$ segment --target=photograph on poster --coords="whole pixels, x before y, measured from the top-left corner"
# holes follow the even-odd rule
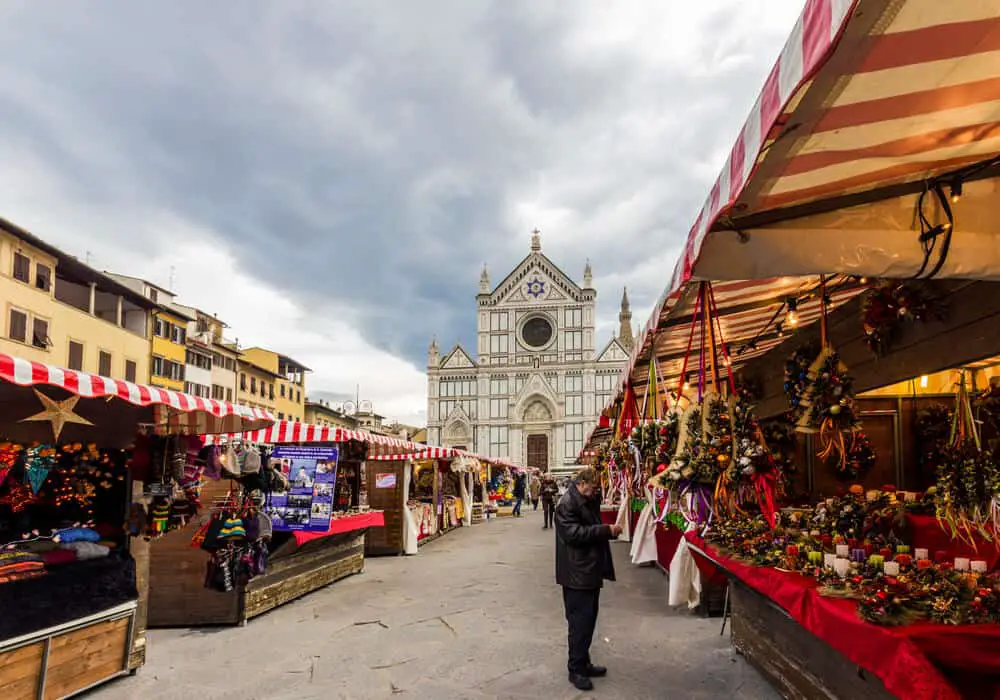
[[[287,493],[273,495],[267,508],[275,530],[284,531],[299,530],[322,532],[329,530],[333,499],[336,484],[338,457],[338,447],[309,447],[277,446],[272,453],[273,464],[289,477],[291,488]]]

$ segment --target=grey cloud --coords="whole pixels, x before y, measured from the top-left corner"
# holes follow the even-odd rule
[[[578,279],[586,257],[593,259],[600,287],[603,326],[612,326],[622,283],[629,283],[637,323],[642,321],[671,271],[674,256],[711,183],[690,175],[731,144],[783,37],[738,26],[728,3],[692,30],[706,33],[684,61],[652,63],[625,43],[590,56],[571,49],[568,39],[601,4],[552,5],[529,2],[438,2],[427,4],[372,2],[320,4],[299,1],[237,6],[186,1],[167,3],[73,3],[54,11],[24,2],[0,11],[0,73],[19,87],[0,96],[0,128],[44,159],[70,189],[97,206],[114,207],[117,199],[142,202],[213,230],[246,267],[304,303],[331,297],[356,309],[367,339],[422,366],[428,337],[472,339],[479,264],[487,260],[496,281],[527,251],[528,231],[536,225],[545,230],[545,251]],[[105,238],[157,250],[179,243],[154,237],[137,242],[130,231],[102,231]],[[524,205],[569,212],[558,224],[526,219]],[[57,242],[73,239],[74,231],[39,231]],[[650,258],[667,255],[669,263],[650,267]],[[776,49],[761,52],[761,36]]]

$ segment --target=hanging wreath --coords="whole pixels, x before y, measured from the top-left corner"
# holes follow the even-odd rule
[[[809,385],[809,367],[820,351],[820,344],[815,342],[810,342],[797,349],[788,359],[785,364],[785,375],[783,387],[789,402],[790,407],[796,418],[800,415],[803,409],[801,402],[803,396]]]
[[[821,450],[818,456],[825,461],[832,458],[839,472],[847,473],[851,470],[848,461],[856,440],[859,427],[852,389],[853,381],[838,354],[832,347],[826,346],[808,369],[809,383],[800,403],[803,409],[796,426],[798,432],[819,434]]]
[[[877,454],[869,438],[862,430],[859,429],[853,432],[849,451],[842,468],[838,469],[838,476],[845,481],[855,481],[861,479],[875,464],[877,460]]]
[[[939,302],[927,296],[920,287],[910,283],[887,281],[873,288],[865,298],[862,313],[862,323],[865,341],[871,351],[877,356],[883,356],[889,352],[906,323],[943,319],[943,310]]]
[[[949,444],[941,451],[938,473],[936,502],[938,520],[949,526],[953,538],[962,538],[974,544],[973,530],[977,530],[986,540],[994,539],[987,526],[994,531],[1000,523],[1000,471],[989,453],[983,448],[973,415],[964,375],[959,384]]]

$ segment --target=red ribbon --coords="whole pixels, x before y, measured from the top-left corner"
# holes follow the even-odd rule
[[[757,495],[757,500],[762,514],[768,522],[771,528],[775,528],[777,510],[775,505],[777,485],[777,476],[775,471],[771,470],[764,473],[758,472],[754,474],[752,481]]]

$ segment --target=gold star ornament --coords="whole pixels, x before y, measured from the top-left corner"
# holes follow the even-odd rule
[[[87,425],[93,425],[90,421],[78,415],[74,411],[75,406],[79,400],[80,396],[73,396],[63,401],[56,401],[34,388],[35,394],[44,407],[43,411],[23,419],[19,422],[40,421],[47,421],[51,423],[55,441],[58,439],[64,426],[68,423]]]

